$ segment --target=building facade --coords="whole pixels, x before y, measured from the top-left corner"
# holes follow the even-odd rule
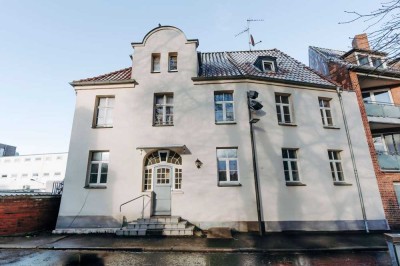
[[[258,230],[257,223],[258,219],[253,166],[247,92],[257,90],[263,109],[254,114],[260,119],[254,126],[254,136],[258,174],[261,219],[267,231],[304,230],[308,231],[365,230],[365,224],[372,230],[386,230],[387,225],[356,98],[355,92],[337,90],[336,85],[318,75],[305,66],[277,49],[256,51],[202,53],[197,51],[199,41],[188,39],[181,30],[169,25],[152,29],[141,42],[133,43],[132,66],[112,73],[71,83],[76,92],[76,103],[64,189],[56,230],[85,228],[114,229],[120,228],[125,216],[128,221],[143,217],[162,215],[180,216],[202,229],[218,226],[228,227],[241,231]],[[341,105],[345,107],[345,112],[349,117],[349,132],[353,146],[349,146]],[[352,164],[352,153],[356,158]]]
[[[400,229],[400,223],[400,117],[400,69],[397,60],[390,61],[385,53],[372,50],[366,34],[355,35],[352,43],[353,48],[348,52],[316,47],[309,47],[310,67],[327,77],[337,82],[344,88],[356,94],[364,125],[375,173],[377,178],[384,208],[391,229]]]
[[[42,154],[28,155],[14,156],[0,157],[0,192],[20,191],[25,192],[35,191],[52,192],[54,182],[62,182],[65,176],[68,153],[53,153],[51,154]]]

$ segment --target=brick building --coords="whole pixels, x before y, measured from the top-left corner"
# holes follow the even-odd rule
[[[400,70],[398,60],[389,61],[387,54],[370,48],[367,34],[361,34],[354,37],[351,50],[347,52],[317,47],[309,47],[309,53],[310,67],[327,77],[337,82],[344,90],[354,90],[357,97],[372,159],[387,219],[392,229],[400,229]]]

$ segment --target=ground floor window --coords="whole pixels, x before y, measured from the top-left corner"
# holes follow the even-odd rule
[[[329,150],[328,153],[332,177],[334,182],[345,182],[344,177],[341,160],[340,151]]]
[[[219,148],[218,147],[217,152],[218,177],[219,184],[224,184],[237,183],[239,182],[238,163],[237,152],[237,148]]]
[[[89,176],[88,181],[89,185],[103,185],[107,183],[108,168],[109,158],[109,152],[107,151],[92,151],[91,154],[91,158],[89,168]]]
[[[285,181],[287,182],[296,181],[294,182],[300,181],[299,177],[297,159],[297,149],[282,149],[282,154],[284,171]]]

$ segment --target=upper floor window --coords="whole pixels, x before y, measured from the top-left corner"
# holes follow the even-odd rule
[[[345,181],[344,178],[342,166],[341,162],[340,151],[329,150],[328,153],[332,177],[334,182],[343,182]]]
[[[113,123],[113,113],[115,98],[113,97],[98,97],[97,100],[97,108],[95,126],[98,127],[112,127]]]
[[[364,54],[356,54],[357,62],[358,60],[358,65],[363,66],[368,66],[378,68],[385,68],[386,65],[384,61],[384,58],[381,57]]]
[[[290,99],[290,95],[279,94],[275,94],[276,107],[278,123],[283,124],[289,124],[293,122],[292,120],[291,111]]]
[[[169,53],[169,59],[168,70],[172,72],[178,70],[177,63],[178,57],[177,53]]]
[[[89,185],[101,185],[107,183],[108,168],[109,156],[109,152],[107,151],[102,151],[100,152],[91,152],[91,158],[89,168],[89,176],[88,180]]]
[[[151,71],[156,73],[160,72],[160,54],[152,54]]]
[[[173,94],[158,94],[160,95],[155,95],[154,116],[154,125],[173,125]]]
[[[368,102],[387,103],[392,103],[392,98],[389,90],[378,90],[380,91],[375,91],[363,92],[362,95],[364,102]]]
[[[232,122],[235,120],[234,113],[234,108],[233,93],[231,92],[217,92],[214,94],[215,114],[215,120],[217,123],[220,122]]]
[[[269,61],[263,60],[262,63],[263,71],[266,72],[274,72],[275,70],[274,62],[273,61]]]
[[[217,149],[217,154],[218,174],[218,178],[219,184],[221,184],[238,183],[239,181],[238,169],[237,148],[231,148],[227,149]]]
[[[330,105],[331,99],[321,98],[319,98],[319,105],[322,122],[323,125],[326,126],[333,126],[332,114]]]
[[[284,171],[285,181],[288,182],[300,182],[299,175],[297,161],[297,149],[282,149],[282,155]]]

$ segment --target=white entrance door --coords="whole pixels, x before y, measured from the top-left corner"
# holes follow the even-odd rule
[[[154,202],[153,215],[171,215],[171,194],[172,172],[172,167],[166,166],[156,166],[154,170],[154,188],[153,190],[155,195]]]

